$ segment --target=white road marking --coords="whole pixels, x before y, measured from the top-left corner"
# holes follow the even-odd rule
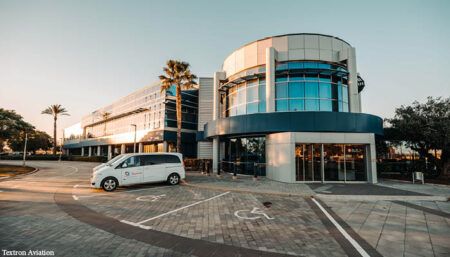
[[[80,170],[76,167],[72,166],[66,166],[74,169],[74,171],[64,175],[62,176],[68,176],[72,174],[76,173]]]
[[[121,220],[122,223],[124,223],[134,226],[142,228],[148,230],[152,228],[149,226],[147,226],[136,223],[124,220]]]
[[[75,195],[72,195],[73,199],[77,201],[78,201],[79,198]]]
[[[239,218],[241,219],[245,219],[254,220],[262,217],[263,216],[268,219],[271,220],[275,218],[271,217],[264,212],[260,209],[256,207],[254,207],[251,211],[249,210],[238,210],[234,212],[234,215]],[[256,214],[256,216],[250,217],[248,217],[247,215],[243,216],[238,214],[242,212],[249,212],[252,214]]]
[[[167,196],[164,194],[160,195],[150,195],[140,196],[136,198],[137,201],[152,202],[153,202],[157,201],[163,197]]]
[[[313,198],[312,199],[312,200],[319,208],[325,215],[334,225],[341,233],[353,246],[363,257],[370,257],[370,255],[348,234],[332,216],[326,211],[318,201]]]
[[[87,198],[99,196],[112,196],[118,194],[126,193],[130,192],[141,191],[150,189],[167,188],[172,188],[169,186],[161,186],[159,187],[146,188],[140,189],[132,190],[117,192],[106,193],[102,193],[87,195],[81,195],[77,196],[79,200],[79,198]]]
[[[142,224],[152,220],[157,219],[162,217],[176,212],[193,206],[212,200],[220,197],[230,193],[229,191],[226,192],[207,199],[190,204],[162,214],[156,216],[139,222],[133,222],[125,220],[121,220],[121,222],[135,226],[143,228],[142,225]],[[149,229],[152,227],[147,227],[149,228],[145,228],[145,229]]]

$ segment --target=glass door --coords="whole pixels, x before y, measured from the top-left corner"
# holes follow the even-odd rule
[[[296,168],[296,181],[321,181],[322,177],[321,172],[321,144],[296,144],[295,152]]]

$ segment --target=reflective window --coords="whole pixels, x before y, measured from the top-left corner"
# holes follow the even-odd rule
[[[288,111],[288,100],[276,100],[276,111]]]
[[[332,95],[331,84],[321,83],[319,85],[320,98],[332,98]]]
[[[319,96],[318,87],[318,83],[310,82],[306,82],[305,85],[305,97],[310,98],[318,98]]]
[[[330,111],[334,110],[332,108],[332,101],[330,100],[320,100],[320,111]]]
[[[319,100],[305,100],[305,110],[308,111],[318,111],[319,109]]]
[[[289,85],[289,98],[302,98],[305,96],[304,91],[304,83],[300,82],[290,82]]]
[[[276,83],[276,98],[280,99],[283,98],[287,98],[288,96],[288,90],[287,83]]]
[[[303,111],[305,109],[304,106],[304,100],[292,99],[293,100],[289,100],[289,110],[292,111]]]
[[[255,102],[247,104],[247,114],[258,113],[258,102]]]

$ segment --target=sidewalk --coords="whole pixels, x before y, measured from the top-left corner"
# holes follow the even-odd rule
[[[383,181],[379,184],[353,183],[285,183],[271,180],[264,177],[258,177],[258,181],[254,181],[252,176],[238,175],[237,179],[233,181],[231,173],[223,173],[220,179],[214,174],[208,175],[197,172],[188,172],[184,185],[189,186],[207,189],[229,191],[293,196],[300,196],[305,197],[314,196],[325,199],[334,200],[332,199],[376,201],[382,200],[393,201],[446,201],[450,196],[450,187],[437,185],[408,184],[394,181]]]

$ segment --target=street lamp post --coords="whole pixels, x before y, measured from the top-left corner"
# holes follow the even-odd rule
[[[133,153],[136,153],[136,139],[137,125],[135,124],[131,124],[129,125],[134,126],[134,140]]]
[[[26,135],[25,140],[24,146],[23,157],[23,166],[25,166],[26,162],[26,155],[27,143],[28,139],[27,137],[27,133],[25,133],[25,137]]]

